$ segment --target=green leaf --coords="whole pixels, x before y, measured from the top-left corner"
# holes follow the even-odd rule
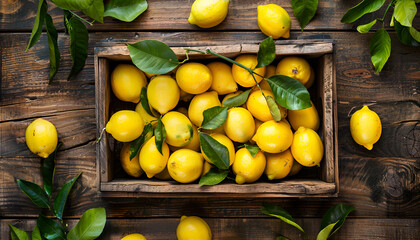
[[[414,27],[410,27],[409,30],[409,31],[411,35],[416,41],[420,43],[420,32],[415,29]]]
[[[104,4],[103,0],[94,0],[92,4],[87,8],[83,8],[81,9],[85,14],[93,19],[102,23],[103,23],[104,11]]]
[[[305,232],[304,231],[301,226],[300,226],[296,223],[294,221],[292,217],[287,211],[282,208],[278,206],[266,203],[263,203],[262,212],[263,213],[270,216],[276,217],[280,219],[286,223],[292,226],[293,226],[303,232]]]
[[[54,201],[54,212],[57,218],[61,220],[63,216],[64,209],[66,204],[67,198],[75,182],[79,177],[82,174],[80,173],[79,175],[67,182],[66,182],[58,193]]]
[[[376,11],[381,8],[385,1],[386,0],[363,0],[362,2],[348,10],[341,20],[341,22],[346,23],[351,23],[355,21],[364,15],[368,13],[370,13]]]
[[[297,80],[293,78],[283,75],[274,75],[267,79],[267,80],[277,102],[277,103],[286,108],[292,110],[300,110],[311,107],[310,97],[309,93],[304,85]]]
[[[330,235],[332,230],[334,227],[336,223],[333,223],[329,225],[322,229],[318,234],[316,240],[324,240],[328,239]]]
[[[11,225],[9,225],[11,237],[11,240],[30,240],[29,237],[29,235],[24,231]]]
[[[82,216],[80,220],[73,229],[71,229],[67,236],[67,240],[94,240],[100,236],[105,226],[106,220],[106,212],[104,208],[94,208],[86,211]]]
[[[415,16],[416,16],[417,10],[416,3],[412,0],[400,0],[396,2],[393,15],[398,22],[402,25],[408,27],[412,27],[412,23]]]
[[[71,78],[83,69],[88,53],[88,45],[89,39],[88,32],[85,26],[81,21],[74,17],[72,17],[68,20],[67,25],[68,32],[70,36],[70,53],[73,61],[73,65],[70,73],[68,77],[68,81]]]
[[[403,26],[397,21],[395,21],[395,23],[394,27],[397,34],[398,39],[404,44],[410,46],[420,46],[420,43],[415,40],[412,35],[410,31],[411,28]]]
[[[230,108],[235,107],[237,107],[243,105],[247,100],[249,96],[252,89],[250,89],[246,91],[239,94],[239,95],[229,98],[222,102],[222,105]]]
[[[37,225],[41,234],[41,236],[49,240],[66,240],[66,237],[61,225],[60,225],[55,221],[40,214],[37,220]]]
[[[216,106],[211,108],[207,109],[203,112],[203,116],[204,118],[202,123],[201,128],[211,130],[215,129],[221,126],[225,121],[227,117],[228,113],[228,109],[229,108],[225,107]]]
[[[302,32],[306,26],[311,20],[315,15],[318,7],[318,0],[293,0],[291,1],[292,9],[293,11],[295,16],[299,22],[301,27]]]
[[[389,35],[385,29],[381,28],[373,35],[370,41],[370,50],[371,60],[374,66],[377,73],[381,72],[381,71],[388,59],[390,55],[391,51],[391,39]]]
[[[147,9],[148,5],[146,0],[111,0],[105,7],[104,17],[108,16],[113,17],[122,21],[129,22],[133,21],[135,19]]]
[[[25,51],[28,51],[31,47],[37,43],[42,33],[42,27],[44,23],[45,16],[47,12],[48,8],[47,4],[45,0],[39,0],[37,13],[32,31],[31,36]]]
[[[259,147],[252,145],[244,144],[244,146],[250,153],[252,157],[255,157],[259,151],[260,150]]]
[[[268,65],[272,63],[274,60],[276,56],[275,51],[275,44],[272,37],[271,36],[263,40],[259,45],[259,49],[257,57],[258,63],[255,69],[263,67]]]
[[[44,208],[49,208],[49,202],[47,193],[39,186],[37,184],[23,180],[18,179],[17,182],[21,190],[30,198],[33,203],[39,207]]]
[[[93,4],[94,0],[52,0],[53,3],[60,8],[68,10],[77,10],[86,9],[90,7]]]
[[[53,23],[51,16],[47,13],[46,12],[45,20],[47,32],[48,40],[49,51],[50,63],[50,74],[49,79],[50,83],[56,74],[60,64],[60,54],[58,46],[57,41],[58,36],[57,31]]]
[[[377,20],[376,19],[374,20],[369,23],[363,25],[359,25],[357,28],[357,31],[360,33],[368,33],[369,31],[372,27],[372,26],[376,24]]]
[[[140,137],[130,143],[130,148],[129,152],[130,156],[130,160],[131,160],[137,155],[144,143],[148,141],[153,135],[153,127],[151,123],[148,123],[144,128],[142,133]]]
[[[161,120],[161,116],[158,120],[157,126],[156,127],[154,131],[155,139],[155,143],[157,148],[159,152],[163,155],[162,148],[162,146],[166,138],[166,131],[164,126]]]
[[[274,98],[270,96],[266,96],[267,105],[268,105],[270,112],[274,120],[278,122],[279,121],[281,120],[281,112],[279,107],[276,102]]]
[[[59,148],[62,144],[63,143],[59,143],[56,148],[54,152],[49,155],[48,157],[43,160],[43,163],[41,169],[43,180],[44,189],[48,196],[49,197],[51,196],[52,188],[54,180],[55,168],[55,160],[56,154]]]
[[[41,234],[38,226],[36,225],[32,233],[32,240],[43,240],[41,236]]]
[[[222,169],[228,169],[230,164],[229,153],[227,147],[220,143],[208,134],[201,132],[199,132],[199,136],[201,148],[203,152],[217,168]]]
[[[222,182],[227,176],[229,172],[228,170],[224,169],[219,169],[216,167],[212,167],[205,175],[201,177],[199,182],[199,186],[208,185],[216,185]]]
[[[323,229],[327,227],[332,224],[334,224],[334,225],[329,236],[330,236],[336,232],[343,224],[348,214],[355,210],[354,207],[347,205],[341,204],[339,204],[332,207],[325,213],[321,222],[321,229]]]
[[[159,41],[153,40],[146,40],[131,44],[127,44],[130,54],[133,63],[141,70],[148,73],[153,74],[165,74],[171,71],[176,68],[179,64],[177,57],[173,51],[166,44]]]
[[[154,116],[154,115],[151,110],[150,107],[149,102],[148,104],[147,93],[147,88],[145,87],[143,87],[141,91],[140,101],[143,108],[149,115]]]

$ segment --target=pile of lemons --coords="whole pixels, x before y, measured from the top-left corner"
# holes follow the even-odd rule
[[[216,61],[205,64],[198,62],[187,62],[166,75],[153,75],[144,73],[133,65],[121,64],[116,66],[111,75],[111,84],[114,95],[120,100],[137,104],[134,110],[121,110],[111,116],[105,130],[119,141],[125,143],[119,155],[123,169],[132,177],[140,177],[144,172],[149,179],[153,177],[163,180],[173,179],[181,183],[191,183],[207,173],[212,166],[212,161],[205,155],[200,147],[199,131],[206,132],[229,150],[229,161],[238,184],[256,182],[264,173],[269,180],[281,179],[287,176],[296,174],[302,166],[312,167],[319,164],[323,157],[323,144],[317,132],[320,124],[318,113],[314,105],[304,110],[288,110],[279,106],[283,120],[278,122],[274,121],[267,104],[265,96],[274,96],[268,83],[260,76],[269,77],[276,74],[287,75],[298,80],[308,88],[313,84],[315,77],[313,69],[303,57],[287,56],[280,60],[277,66],[271,65],[254,70],[256,79],[246,70],[236,65],[231,66],[220,61]],[[242,106],[229,108],[226,120],[223,125],[214,130],[199,129],[203,121],[203,111],[216,106],[224,106],[224,102],[251,88],[249,96]],[[150,122],[155,128],[159,117],[166,132],[166,138],[159,152],[154,136],[145,142],[137,156],[130,160],[130,143],[142,134],[144,126]],[[235,61],[253,70],[257,64],[257,55],[245,54],[237,57]],[[253,156],[246,148],[242,148],[243,144],[257,145],[260,150]],[[150,110],[147,111],[141,101],[142,96],[147,98]],[[255,85],[258,81],[262,91]],[[145,86],[146,94],[141,93]]]

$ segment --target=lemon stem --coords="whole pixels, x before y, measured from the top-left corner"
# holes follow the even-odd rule
[[[189,60],[189,55],[188,54],[190,50],[186,49],[185,48],[186,52],[186,59],[185,59],[180,63],[177,65],[182,65],[183,64]]]
[[[102,138],[104,133],[106,129],[107,128],[103,128],[99,137],[96,142],[98,144]]]

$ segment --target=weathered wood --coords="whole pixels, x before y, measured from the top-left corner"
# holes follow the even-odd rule
[[[213,235],[213,239],[218,240],[226,239],[227,240],[257,240],[274,239],[278,236],[282,235],[294,240],[302,239],[316,239],[320,226],[321,218],[309,219],[295,218],[296,222],[303,227],[308,238],[305,238],[303,233],[278,219],[272,218],[263,218],[259,219],[247,218],[203,218],[208,223]],[[385,239],[396,239],[413,240],[417,239],[420,232],[418,226],[420,223],[420,219],[355,219],[350,216],[343,225],[330,239],[334,240]],[[99,239],[104,240],[118,240],[127,235],[133,233],[142,233],[147,239],[160,240],[176,239],[176,229],[179,222],[179,218],[166,218],[162,219],[144,218],[134,218],[130,219],[108,219],[104,231]],[[1,239],[8,239],[10,235],[8,224],[9,224],[29,232],[35,227],[36,220],[32,219],[26,220],[6,219],[0,221],[0,235]],[[70,229],[76,224],[77,220],[66,220]]]

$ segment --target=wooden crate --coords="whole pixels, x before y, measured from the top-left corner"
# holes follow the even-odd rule
[[[289,41],[285,44],[276,45],[277,60],[283,56],[292,55],[299,55],[307,58],[316,70],[316,81],[310,90],[311,98],[318,110],[321,122],[321,126],[318,131],[324,144],[325,153],[320,168],[311,168],[312,173],[316,171],[316,176],[311,178],[288,178],[273,182],[262,181],[250,184],[239,185],[234,183],[224,183],[213,186],[200,186],[196,183],[186,184],[180,184],[173,181],[164,181],[143,178],[137,179],[116,173],[121,169],[119,161],[116,141],[109,135],[105,133],[102,139],[96,148],[98,188],[102,196],[109,197],[210,197],[304,197],[338,197],[338,182],[337,125],[337,111],[334,62],[333,61],[333,43],[306,43]],[[110,74],[113,65],[119,62],[130,62],[129,52],[126,46],[121,46],[99,47],[95,48],[95,76],[96,100],[97,136],[99,136],[110,116],[114,112],[128,107],[126,103],[113,103],[117,100],[110,88]],[[234,45],[197,47],[193,48],[202,50],[209,48],[222,55],[233,58],[241,54],[250,53],[256,54],[259,48],[257,44],[240,44]],[[190,59],[197,60],[215,59],[213,55],[204,55],[194,52],[190,52]],[[172,47],[179,59],[185,59],[185,51],[183,47]]]

